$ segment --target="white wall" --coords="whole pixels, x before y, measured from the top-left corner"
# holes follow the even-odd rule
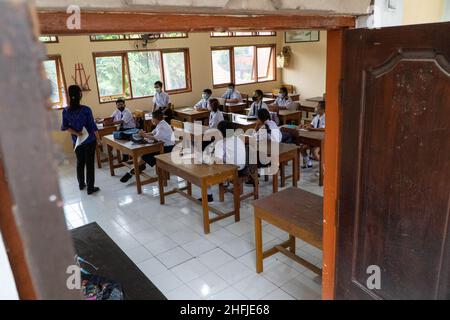
[[[18,300],[18,294],[16,288],[15,283],[6,251],[1,233],[0,234],[0,300]]]

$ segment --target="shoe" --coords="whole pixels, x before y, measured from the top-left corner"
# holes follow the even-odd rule
[[[141,164],[139,167],[140,172],[144,171],[146,169],[146,165],[145,164]],[[135,175],[135,170],[133,169],[131,169],[130,174]]]
[[[100,188],[96,187],[91,188],[93,189],[88,189],[87,194],[90,195],[99,191],[100,191]]]
[[[208,195],[208,203],[214,202],[213,197],[213,195]],[[198,201],[202,202],[202,198],[199,198]]]
[[[245,182],[246,185],[250,185],[254,186],[255,183],[254,183],[253,179],[247,179]]]
[[[120,180],[120,182],[125,183],[129,181],[132,177],[132,174],[128,172],[128,173],[125,174]]]
[[[83,185],[79,185],[79,190],[83,190],[87,187],[86,186],[84,183]]]

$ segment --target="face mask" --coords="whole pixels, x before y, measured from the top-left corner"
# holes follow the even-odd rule
[[[255,103],[258,99],[258,97],[257,96],[253,96],[252,99]]]
[[[202,93],[202,98],[206,100],[208,97],[208,95],[204,93],[203,95]]]
[[[155,88],[155,89],[157,93],[161,93],[162,89],[160,88]]]
[[[117,109],[120,111],[123,112],[125,109],[125,107],[121,107]]]

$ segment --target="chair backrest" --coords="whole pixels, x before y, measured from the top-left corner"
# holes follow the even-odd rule
[[[178,120],[173,119],[172,118],[171,123],[172,128],[183,129],[184,127],[183,122]]]

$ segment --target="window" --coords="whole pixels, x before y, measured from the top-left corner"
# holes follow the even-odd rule
[[[47,77],[50,82],[51,90],[50,101],[53,108],[61,108],[67,105],[67,100],[65,84],[65,80],[60,56],[50,56],[45,60],[43,62],[43,67],[45,71]]]
[[[137,34],[106,34],[90,35],[90,41],[108,41],[131,40],[136,40],[143,39],[143,35],[149,35],[159,39],[176,38],[187,38],[189,34],[182,32],[173,32],[171,33],[159,33]]]
[[[268,31],[259,31],[257,32],[211,32],[210,36],[213,37],[246,37],[265,36],[276,36],[276,32]]]
[[[228,83],[233,82],[238,85],[243,84],[270,81],[275,80],[276,73],[275,64],[275,53],[276,49],[275,45],[260,45],[256,46],[240,46],[225,48],[212,48],[211,56],[212,58],[213,84],[215,87],[226,86]]]
[[[188,49],[171,49],[169,50],[153,50],[124,52],[111,54],[105,53],[94,54],[95,65],[97,77],[97,82],[100,102],[108,102],[113,101],[120,97],[131,99],[149,97],[155,95],[154,83],[159,80],[163,81],[166,91],[170,93],[187,92],[191,90]]]
[[[56,36],[40,36],[39,39],[40,42],[45,43],[58,43],[59,41],[58,37]]]
[[[115,100],[120,97],[130,98],[128,79],[128,75],[126,71],[127,68],[126,63],[126,54],[118,54],[116,55],[103,55],[95,57],[95,64],[100,101],[106,102]]]
[[[231,82],[232,77],[231,76],[231,49],[225,49],[221,50],[213,50],[212,53],[213,80],[213,86],[227,84]]]

